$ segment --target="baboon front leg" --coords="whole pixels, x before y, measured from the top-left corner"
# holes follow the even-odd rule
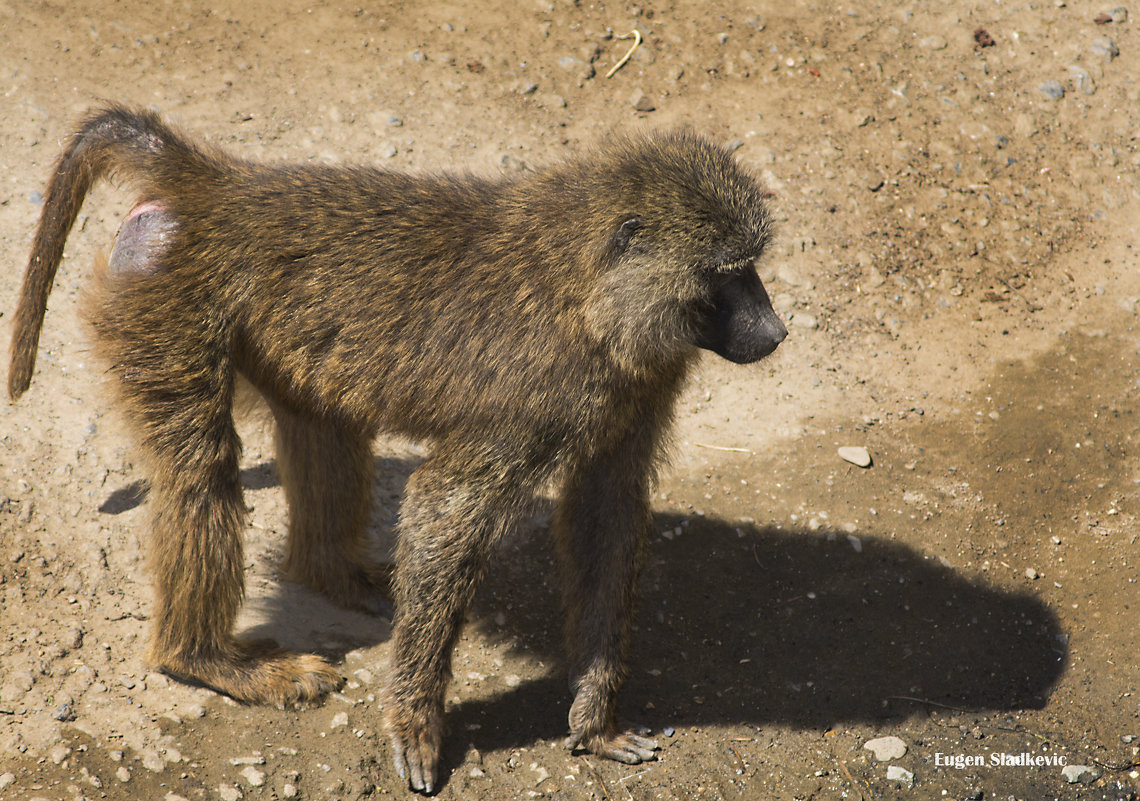
[[[340,685],[340,675],[318,656],[296,654],[236,640],[231,632],[244,591],[242,533],[246,513],[239,480],[240,441],[232,423],[232,379],[226,359],[186,341],[183,353],[170,353],[147,337],[166,330],[139,315],[128,319],[132,335],[104,337],[120,378],[123,402],[141,434],[141,443],[151,467],[150,505],[153,521],[151,552],[155,585],[152,640],[148,657],[156,666],[177,677],[199,682],[243,701],[280,704],[315,698]]]
[[[616,698],[627,676],[626,664],[638,572],[650,522],[645,461],[633,457],[635,447],[615,458],[601,461],[570,478],[557,513],[555,527],[563,569],[567,643],[570,656],[570,687],[574,697],[569,714],[570,735],[565,744],[569,748],[582,747],[599,755],[632,765],[653,758],[656,742],[619,728],[616,718]]]
[[[385,720],[391,740],[396,771],[416,790],[428,793],[435,791],[443,727],[444,694],[450,675],[451,654],[467,608],[482,577],[492,548],[504,529],[516,520],[520,499],[530,491],[491,465],[474,465],[442,442],[437,449],[438,454],[415,471],[408,484],[400,520],[396,578],[396,612],[392,666],[385,706]]]
[[[368,435],[345,424],[294,413],[274,403],[273,409],[277,425],[277,469],[289,505],[289,527],[287,552],[283,568],[286,577],[322,593],[341,606],[381,614],[389,614],[391,565],[377,562],[371,552],[366,530],[371,515],[373,482],[373,458]]]

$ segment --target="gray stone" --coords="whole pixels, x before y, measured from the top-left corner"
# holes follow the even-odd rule
[[[1099,770],[1093,767],[1082,765],[1067,765],[1062,770],[1062,774],[1066,781],[1071,784],[1081,783],[1082,784],[1089,784],[1096,780],[1101,775]]]
[[[1037,90],[1050,99],[1055,100],[1059,100],[1063,98],[1065,94],[1064,86],[1058,81],[1054,80],[1044,81]]]
[[[1103,58],[1109,61],[1120,55],[1120,51],[1112,40],[1107,38],[1099,38],[1094,41],[1090,47],[1092,54]]]
[[[1087,70],[1082,67],[1076,65],[1072,65],[1067,68],[1071,79],[1078,91],[1086,95],[1091,95],[1095,93],[1096,89],[1095,83]]]
[[[630,99],[631,104],[638,112],[647,113],[655,110],[655,105],[652,99],[646,95],[640,90],[635,90]]]

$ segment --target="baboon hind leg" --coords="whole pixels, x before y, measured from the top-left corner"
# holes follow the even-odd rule
[[[651,520],[648,501],[648,455],[641,456],[636,442],[606,458],[601,458],[568,478],[555,519],[556,537],[563,570],[567,644],[570,655],[570,686],[574,697],[569,714],[570,735],[565,744],[570,748],[581,747],[606,758],[632,764],[655,758],[656,742],[618,727],[615,702],[627,675],[627,661],[637,578]]]
[[[366,533],[371,513],[373,486],[373,458],[369,436],[345,424],[296,413],[274,404],[273,409],[276,420],[277,468],[289,505],[289,526],[287,552],[283,568],[286,577],[322,593],[341,606],[379,614],[389,614],[391,565],[376,561]]]
[[[232,421],[233,380],[225,350],[194,339],[196,319],[170,320],[170,306],[163,306],[161,322],[146,297],[132,304],[113,298],[94,313],[92,321],[119,380],[121,400],[140,437],[139,444],[151,468],[152,540],[150,550],[155,589],[149,660],[159,668],[179,678],[197,681],[245,702],[284,704],[318,697],[340,685],[340,675],[319,656],[292,653],[235,639],[232,628],[244,593],[242,534],[246,513],[239,480],[240,442]],[[169,337],[168,328],[182,332],[178,338]]]

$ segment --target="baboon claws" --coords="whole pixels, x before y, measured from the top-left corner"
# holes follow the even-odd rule
[[[429,755],[424,752],[424,743],[414,743],[407,748],[399,736],[392,734],[393,760],[397,775],[402,779],[407,779],[411,789],[429,795],[435,793],[436,769],[437,755]]]
[[[393,753],[393,762],[397,775],[406,780],[412,790],[430,795],[436,791],[439,758],[442,738],[442,710],[430,710],[402,707],[398,704],[392,704],[387,714],[387,725]]]
[[[619,734],[587,736],[583,731],[573,733],[565,740],[564,745],[568,750],[582,748],[599,756],[627,764],[635,764],[656,759],[656,751],[660,749],[658,743],[654,740],[629,732]]]

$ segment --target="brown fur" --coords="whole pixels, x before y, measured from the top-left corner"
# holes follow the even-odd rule
[[[246,518],[238,478],[239,442],[232,415],[236,376],[244,376],[268,399],[277,423],[278,467],[290,508],[286,574],[350,607],[375,609],[389,589],[389,568],[370,562],[365,535],[372,482],[371,438],[381,430],[431,440],[435,447],[408,483],[397,534],[394,652],[385,712],[398,769],[417,790],[435,789],[450,655],[465,613],[497,541],[529,508],[536,490],[554,481],[563,488],[554,527],[563,563],[572,702],[568,744],[631,763],[651,758],[655,743],[618,729],[613,706],[624,676],[636,576],[650,521],[648,492],[681,381],[702,346],[742,363],[766,356],[785,335],[751,266],[770,238],[763,190],[721,149],[690,133],[653,134],[615,142],[593,155],[539,172],[498,179],[410,175],[377,169],[252,164],[191,141],[149,112],[111,106],[92,113],[67,146],[52,178],[16,313],[8,390],[14,399],[28,388],[47,298],[67,235],[92,182],[114,171],[138,188],[145,209],[130,215],[120,253],[97,283],[88,314],[149,464],[156,596],[150,660],[175,675],[197,680],[244,701],[278,703],[317,697],[340,683],[339,674],[320,658],[237,641],[231,631],[243,593],[241,532]]]

